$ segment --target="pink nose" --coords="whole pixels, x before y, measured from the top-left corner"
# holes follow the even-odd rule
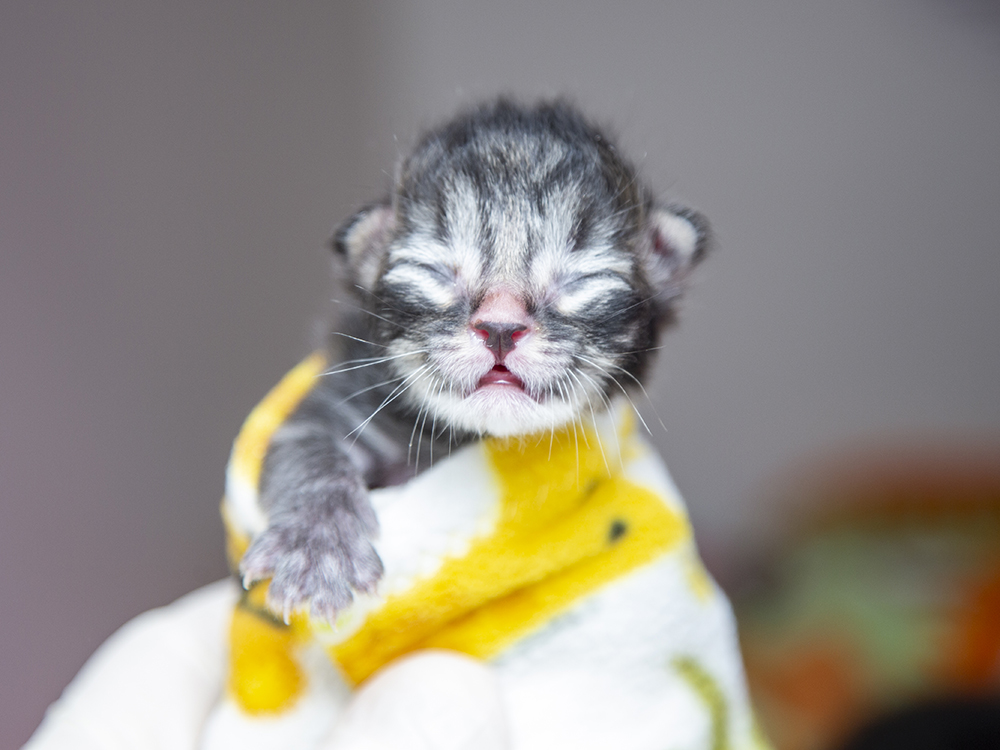
[[[521,301],[509,291],[501,290],[489,294],[472,316],[472,329],[482,337],[486,347],[492,351],[498,362],[502,361],[529,329],[531,319]]]
[[[516,345],[517,340],[523,337],[528,326],[516,324],[502,323],[490,321],[478,321],[472,326],[484,339],[485,346],[492,351],[499,362],[503,361],[506,356]]]

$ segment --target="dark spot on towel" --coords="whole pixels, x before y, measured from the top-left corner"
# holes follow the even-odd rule
[[[609,541],[614,542],[621,538],[627,531],[627,525],[623,520],[617,519],[611,524],[608,537]]]

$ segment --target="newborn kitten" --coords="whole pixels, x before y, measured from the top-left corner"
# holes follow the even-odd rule
[[[614,395],[639,384],[691,267],[705,254],[706,222],[690,209],[659,205],[611,141],[569,105],[560,102],[524,107],[502,100],[461,115],[423,138],[403,165],[392,194],[358,212],[337,232],[333,247],[356,305],[328,339],[331,368],[273,437],[263,467],[259,491],[269,526],[254,539],[240,566],[245,585],[271,577],[267,605],[281,615],[309,605],[312,615],[330,620],[353,600],[353,591],[371,592],[382,575],[382,564],[370,542],[379,529],[366,490],[403,481],[453,446],[487,435],[502,437],[547,432],[587,418],[604,409]]]

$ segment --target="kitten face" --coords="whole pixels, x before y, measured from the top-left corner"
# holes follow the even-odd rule
[[[400,401],[422,418],[465,431],[502,436],[546,431],[602,411],[614,394],[638,381],[686,272],[704,249],[704,226],[699,217],[683,210],[657,209],[635,175],[602,134],[566,105],[544,105],[528,111],[503,102],[468,114],[426,137],[406,162],[393,201],[366,209],[344,228],[338,241],[359,286],[367,289],[374,339],[387,348],[387,366],[401,389]]]

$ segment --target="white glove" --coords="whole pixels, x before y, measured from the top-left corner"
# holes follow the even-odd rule
[[[227,580],[206,586],[165,607],[147,612],[127,623],[96,651],[56,703],[49,707],[43,722],[23,750],[196,750],[207,717],[220,698],[224,679],[229,620],[239,593],[234,583]],[[324,750],[459,750],[467,748],[498,750],[508,747],[497,678],[488,667],[468,657],[446,652],[425,652],[394,663],[364,684],[324,745]]]

